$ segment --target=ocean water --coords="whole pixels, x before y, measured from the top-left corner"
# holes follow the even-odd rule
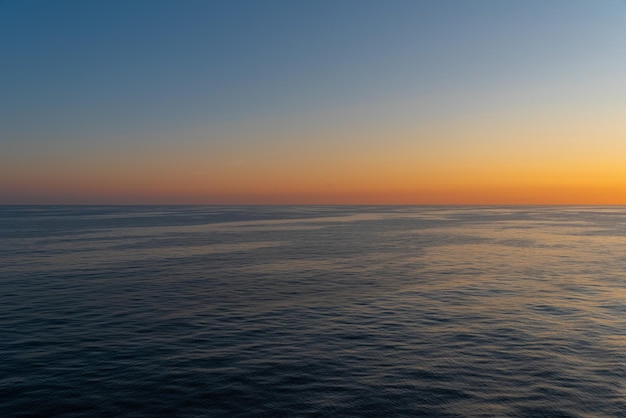
[[[222,207],[0,206],[0,416],[335,417],[626,417],[626,207]]]

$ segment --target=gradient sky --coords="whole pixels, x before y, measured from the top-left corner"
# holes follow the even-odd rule
[[[0,204],[129,204],[174,203],[225,204],[237,203],[436,204],[626,204],[626,2],[622,0],[385,0],[277,1],[109,0],[0,0]]]

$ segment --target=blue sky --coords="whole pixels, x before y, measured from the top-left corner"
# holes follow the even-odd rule
[[[0,144],[5,150],[0,162],[28,164],[36,155],[39,162],[58,160],[70,165],[77,159],[96,159],[103,148],[123,153],[141,146],[152,150],[176,141],[177,147],[216,152],[233,144],[247,153],[271,137],[309,147],[312,131],[319,131],[320,141],[346,132],[345,143],[357,148],[359,132],[379,131],[386,138],[395,136],[394,129],[441,124],[462,124],[467,116],[496,117],[501,108],[522,114],[545,106],[565,118],[572,102],[588,103],[591,112],[601,104],[613,111],[624,105],[626,58],[626,3],[620,0],[466,1],[441,0],[409,1],[161,1],[52,1],[6,0],[0,3],[0,54],[4,58],[0,86]],[[411,140],[429,149],[431,138],[417,135]],[[282,145],[268,142],[269,148]]]

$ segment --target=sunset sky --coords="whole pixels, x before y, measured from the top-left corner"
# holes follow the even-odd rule
[[[626,0],[380,0],[250,1],[136,0],[100,1],[0,0],[0,204],[626,204]]]

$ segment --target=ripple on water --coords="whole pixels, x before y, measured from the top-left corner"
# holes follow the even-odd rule
[[[575,417],[626,416],[625,306],[626,284],[626,211],[601,208],[214,207],[82,207],[14,208],[0,208],[4,235],[0,243],[0,329],[5,342],[0,349],[0,409],[4,416],[372,416],[570,416]]]

